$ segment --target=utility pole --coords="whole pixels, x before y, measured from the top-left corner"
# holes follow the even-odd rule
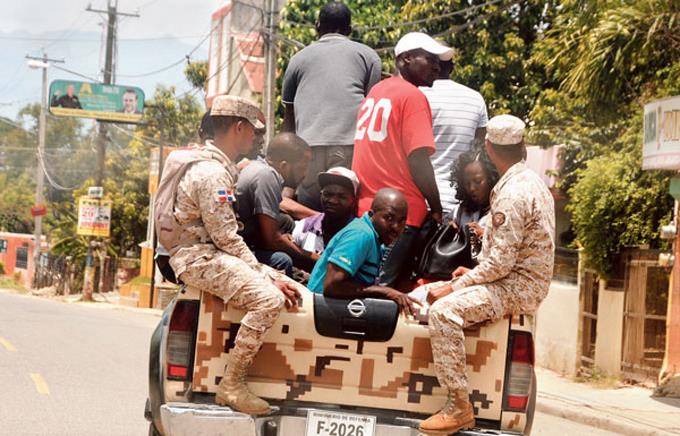
[[[117,20],[117,16],[139,17],[139,14],[134,13],[125,13],[117,11],[117,6],[118,0],[107,0],[107,10],[94,9],[90,6],[86,7],[86,11],[98,13],[102,13],[107,15],[107,30],[106,41],[105,64],[103,74],[104,84],[112,84],[114,75],[114,52],[116,40]],[[107,132],[106,123],[99,121],[99,132],[97,144],[97,160],[95,176],[95,186],[103,187],[105,172],[105,161],[107,137]],[[94,285],[94,276],[95,276],[93,251],[95,243],[92,237],[90,238],[86,260],[86,266],[84,274],[83,293],[83,300],[91,302]],[[101,272],[103,275],[103,263]]]
[[[265,67],[266,71],[264,95],[266,125],[267,125],[266,141],[267,146],[273,137],[274,127],[275,85],[276,67],[276,47],[274,37],[276,30],[278,13],[276,0],[268,0],[268,4],[266,14],[265,37],[266,49],[265,55],[266,59]]]
[[[25,56],[28,61],[28,66],[33,69],[42,68],[42,84],[41,103],[39,121],[38,148],[36,158],[36,192],[35,207],[43,207],[44,199],[43,195],[44,187],[44,174],[42,164],[45,144],[46,128],[46,113],[48,109],[48,95],[47,69],[49,66],[49,62],[58,63],[63,63],[63,60],[49,58],[45,52],[42,57]],[[37,286],[37,274],[41,253],[42,227],[42,212],[40,213],[35,213],[34,222],[34,250],[33,273],[33,287]]]

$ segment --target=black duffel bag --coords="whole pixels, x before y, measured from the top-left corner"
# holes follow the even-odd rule
[[[457,229],[448,224],[441,224],[432,234],[427,240],[419,257],[416,269],[416,276],[431,280],[450,280],[452,272],[459,266],[473,268],[476,264],[472,258],[470,230],[467,226],[462,226]]]

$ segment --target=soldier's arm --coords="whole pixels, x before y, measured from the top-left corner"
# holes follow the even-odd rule
[[[520,199],[507,197],[507,198],[498,199],[496,207],[492,207],[492,212],[490,229],[486,229],[490,236],[483,243],[489,244],[484,251],[484,256],[477,266],[459,278],[452,286],[455,291],[473,285],[494,282],[508,275],[512,270],[516,262],[524,231],[524,201]]]
[[[205,177],[202,181],[196,183],[197,197],[203,223],[214,244],[221,250],[244,261],[253,268],[258,267],[258,261],[243,240],[241,236],[237,234],[238,226],[232,203],[224,195],[220,195],[220,191],[229,192],[233,187],[225,174],[220,176]]]

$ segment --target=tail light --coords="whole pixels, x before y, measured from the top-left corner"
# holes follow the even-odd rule
[[[534,350],[532,335],[527,332],[511,332],[511,345],[509,370],[507,371],[505,395],[505,410],[524,412],[527,407],[531,391],[533,380]]]
[[[195,337],[199,306],[197,301],[180,300],[176,304],[171,318],[167,342],[167,378],[173,380],[180,380],[184,381],[189,379],[190,371],[192,365],[195,343]]]

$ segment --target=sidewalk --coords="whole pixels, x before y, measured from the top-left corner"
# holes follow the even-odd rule
[[[594,427],[615,432],[622,435],[680,435],[680,399],[653,397],[650,389],[638,387],[626,387],[611,389],[600,389],[585,383],[577,383],[544,369],[536,369],[538,392],[536,410],[548,414],[557,416]]]

